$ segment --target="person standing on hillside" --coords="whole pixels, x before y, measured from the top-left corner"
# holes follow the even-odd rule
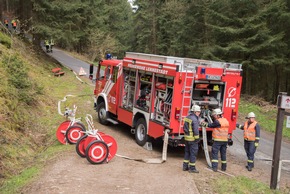
[[[251,112],[247,115],[246,119],[249,119],[243,124],[245,125],[236,124],[236,127],[240,129],[244,130],[244,146],[247,156],[248,159],[246,169],[247,167],[248,171],[252,171],[252,168],[254,168],[254,155],[259,144],[260,136],[260,127],[256,120],[255,119],[255,114],[252,112]]]
[[[226,171],[227,165],[226,157],[227,149],[228,142],[233,142],[228,139],[229,135],[228,133],[229,127],[229,123],[227,119],[223,117],[222,118],[222,113],[221,109],[218,108],[213,110],[212,115],[214,117],[214,121],[213,122],[209,124],[205,122],[201,123],[202,126],[205,127],[213,128],[212,137],[213,141],[212,150],[212,168],[214,172],[217,172],[218,166],[218,154],[220,151],[221,159],[221,164],[222,162],[221,169],[222,171]]]
[[[198,153],[199,133],[199,117],[201,110],[199,106],[197,105],[193,105],[188,116],[184,119],[184,127],[183,125],[185,144],[185,151],[183,165],[183,171],[187,171],[191,173],[199,173],[199,172],[196,168],[195,164],[196,160],[196,157]]]
[[[9,23],[7,19],[6,20],[5,18],[4,23],[8,30],[8,25]]]
[[[46,48],[46,52],[49,52],[49,49],[50,45],[49,40],[45,39],[44,42],[44,44]]]
[[[54,40],[52,39],[50,39],[50,51],[53,52]]]
[[[14,32],[16,32],[17,23],[15,19],[14,18],[11,22],[12,27]]]

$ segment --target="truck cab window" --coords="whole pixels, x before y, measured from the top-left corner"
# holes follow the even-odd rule
[[[110,73],[111,67],[109,66],[107,66],[106,73],[106,80],[109,80],[110,78]]]
[[[114,65],[113,70],[112,82],[115,83],[117,82],[118,72],[119,68],[115,66]]]
[[[101,65],[99,63],[96,77],[97,80],[103,80],[104,78],[104,71],[106,67],[107,66]]]

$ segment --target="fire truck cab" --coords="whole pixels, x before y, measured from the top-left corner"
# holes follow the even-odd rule
[[[169,135],[168,144],[174,146],[180,146],[184,145],[183,130],[183,120],[189,113],[191,106],[195,104],[202,108],[201,119],[212,122],[211,111],[216,108],[220,108],[223,112],[223,116],[228,119],[230,126],[230,134],[235,129],[238,107],[240,96],[242,80],[242,65],[240,64],[185,58],[139,53],[127,52],[125,58],[121,60],[114,59],[100,60],[96,77],[96,83],[94,92],[95,96],[95,107],[98,113],[98,119],[101,124],[106,124],[111,123],[116,124],[120,122],[127,124],[132,128],[131,132],[135,134],[135,138],[138,145],[143,146],[151,138],[163,138],[165,130],[170,130]],[[207,128],[207,139],[211,139],[212,129]]]

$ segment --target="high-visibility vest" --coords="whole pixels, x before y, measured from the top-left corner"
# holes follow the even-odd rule
[[[46,43],[44,44],[48,46],[49,45],[49,41],[47,40],[43,41]]]
[[[221,126],[220,128],[214,128],[213,131],[212,136],[215,142],[216,141],[228,141],[228,135],[229,123],[227,119],[225,118],[219,118],[218,120]]]
[[[257,122],[255,121],[251,123],[250,124],[249,126],[248,121],[246,121],[244,125],[244,139],[248,141],[255,141],[256,139],[256,131],[255,129]]]
[[[54,40],[52,38],[50,41],[51,46],[52,45],[54,45]]]
[[[192,120],[188,118],[184,118],[184,122],[187,122],[188,124],[188,128],[189,126],[188,130],[188,134],[184,134],[184,137],[185,141],[194,141],[195,139],[199,139],[199,135],[195,135],[194,137],[194,134],[192,126]]]

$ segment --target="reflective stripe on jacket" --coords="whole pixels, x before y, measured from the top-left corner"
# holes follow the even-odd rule
[[[195,139],[199,139],[198,122],[198,118],[194,118],[197,116],[193,115],[189,115],[188,117],[184,118],[184,137],[185,141],[194,141]],[[193,125],[197,125],[198,126],[194,126],[197,129],[193,129],[193,126]]]
[[[214,128],[213,131],[212,136],[215,142],[216,141],[228,141],[228,135],[229,123],[227,119],[225,118],[219,118],[218,120],[221,126],[220,128]]]
[[[249,124],[247,120],[244,125],[244,139],[248,141],[255,141],[256,139],[256,131],[255,129],[257,122],[255,121]]]

